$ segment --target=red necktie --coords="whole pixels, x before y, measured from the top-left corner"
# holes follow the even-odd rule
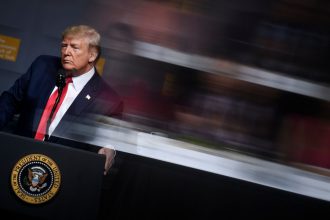
[[[58,89],[56,89],[53,93],[48,100],[48,101],[44,110],[38,126],[38,128],[34,139],[39,140],[44,140],[45,134],[46,133],[47,121],[51,113],[53,107],[55,103],[56,99],[58,95]],[[67,92],[69,83],[72,83],[72,79],[73,78],[69,77],[67,78],[66,79],[66,83],[64,88],[63,89],[61,97],[52,117],[51,122],[55,118],[56,114],[62,103],[64,99]]]

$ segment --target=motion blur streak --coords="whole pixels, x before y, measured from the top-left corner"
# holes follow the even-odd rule
[[[269,1],[257,0],[180,0],[108,1],[98,0],[89,5],[88,13],[90,22],[103,31],[103,55],[106,60],[102,76],[119,90],[125,101],[125,110],[124,121],[137,124],[137,129],[149,132],[158,132],[172,139],[180,140],[214,150],[227,150],[257,157],[329,175],[330,161],[330,129],[329,116],[330,102],[329,47],[329,2],[325,0],[316,1],[274,0]]]

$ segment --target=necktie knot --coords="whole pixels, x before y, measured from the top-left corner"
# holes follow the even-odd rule
[[[72,77],[68,77],[65,79],[67,84],[70,83],[74,82],[72,81]]]

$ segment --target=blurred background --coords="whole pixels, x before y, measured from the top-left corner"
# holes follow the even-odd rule
[[[108,83],[115,87],[125,102],[124,117],[125,125],[131,129],[142,131],[216,150],[222,150],[235,152],[295,166],[329,175],[330,161],[330,87],[330,68],[328,59],[330,51],[330,2],[326,0],[230,0],[71,0],[32,0],[28,1],[10,0],[2,0],[0,11],[0,91],[8,89],[15,79],[25,72],[33,60],[40,54],[59,55],[61,33],[67,25],[87,24],[96,28],[102,34],[102,55],[98,65],[99,72]]]

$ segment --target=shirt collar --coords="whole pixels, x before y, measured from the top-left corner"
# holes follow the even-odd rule
[[[94,75],[95,71],[94,66],[92,69],[85,73],[78,76],[72,77],[73,85],[74,89],[78,92],[80,92],[87,83],[92,77]]]

